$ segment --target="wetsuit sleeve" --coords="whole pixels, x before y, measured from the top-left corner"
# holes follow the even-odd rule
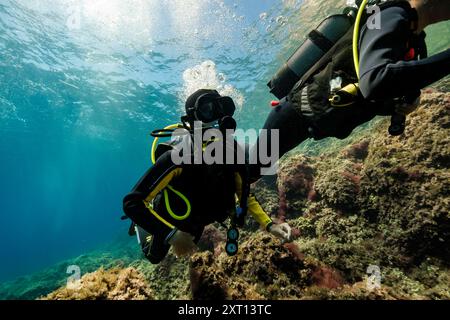
[[[407,96],[413,92],[417,92],[429,85],[450,74],[450,49],[425,59],[417,61],[403,61],[406,53],[408,44],[411,34],[411,27],[408,12],[402,7],[392,7],[381,11],[381,28],[371,30],[366,26],[362,27],[360,41],[360,86],[362,93],[366,99],[374,100]]]
[[[148,170],[133,189],[131,193],[124,198],[123,207],[125,214],[134,222],[148,232],[152,234],[161,231],[161,228],[170,229],[175,228],[151,208],[151,202],[171,181],[182,173],[182,168],[173,164],[170,153],[168,152],[160,157],[154,166]]]
[[[248,201],[248,211],[253,217],[260,225],[260,226],[266,230],[272,225],[272,220],[264,210],[256,199],[254,195],[250,194]],[[241,201],[242,194],[243,190],[242,184],[242,179],[239,173],[235,174],[236,189],[236,193],[238,197],[239,201]]]

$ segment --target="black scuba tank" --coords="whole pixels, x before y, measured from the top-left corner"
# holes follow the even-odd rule
[[[357,8],[345,8],[344,13],[330,16],[323,21],[317,28],[309,33],[308,37],[305,41],[278,71],[268,84],[271,93],[279,99],[286,97],[298,81],[342,38],[353,26],[357,13]]]

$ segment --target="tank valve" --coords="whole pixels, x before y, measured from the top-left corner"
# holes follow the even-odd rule
[[[280,105],[280,102],[278,101],[272,101],[271,104],[272,107],[274,108]]]

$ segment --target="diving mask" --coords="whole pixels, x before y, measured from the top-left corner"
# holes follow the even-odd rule
[[[207,93],[200,96],[196,101],[193,112],[196,121],[200,121],[204,123],[211,123],[219,120],[225,117],[232,117],[236,109],[235,105],[233,101],[230,97],[223,97],[218,94],[212,93]]]

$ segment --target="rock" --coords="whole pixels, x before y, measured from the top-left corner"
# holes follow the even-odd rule
[[[316,200],[316,193],[314,183],[314,179],[315,171],[312,159],[303,155],[297,154],[284,160],[280,165],[278,176],[279,203],[278,218],[283,221],[291,216],[298,216],[304,209],[308,200]]]
[[[219,251],[219,246],[225,247],[223,246],[225,246],[224,242],[226,241],[226,237],[225,232],[227,231],[222,231],[220,230],[216,227],[212,225],[206,227],[200,240],[198,244],[199,249],[203,251],[208,251],[212,252]]]
[[[148,300],[153,299],[153,294],[146,281],[142,275],[136,270],[132,268],[120,269],[117,268],[109,270],[104,270],[103,268],[95,272],[88,274],[82,277],[79,284],[73,283],[73,288],[67,286],[59,289],[43,298],[41,300]]]
[[[282,160],[278,174],[278,182],[280,197],[280,212],[286,212],[283,218],[299,230],[298,247],[304,258],[319,261],[325,266],[311,270],[313,294],[308,290],[302,291],[298,297],[334,298],[367,299],[431,299],[447,297],[450,290],[450,281],[441,281],[448,278],[450,255],[450,150],[450,94],[430,89],[423,94],[421,107],[408,117],[406,133],[399,137],[387,136],[388,118],[362,131],[345,146],[319,156],[306,156],[294,153]],[[385,282],[379,292],[368,292],[362,289],[369,265],[379,265]],[[327,267],[338,272],[339,277],[334,279],[327,276]],[[308,200],[308,188],[315,191],[314,201]]]

